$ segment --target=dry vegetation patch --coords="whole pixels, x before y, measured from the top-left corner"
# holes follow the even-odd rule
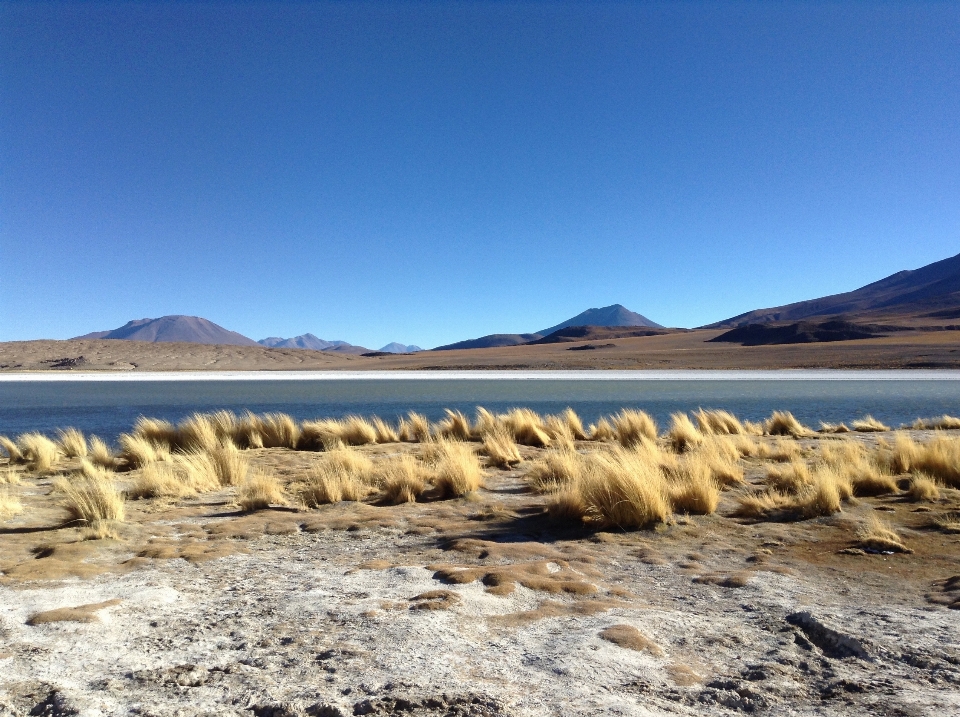
[[[620,647],[640,652],[645,651],[657,656],[663,656],[663,650],[653,641],[633,626],[625,624],[617,624],[606,628],[599,633],[599,637]]]
[[[25,624],[32,626],[60,622],[71,622],[86,623],[97,622],[99,619],[96,613],[101,610],[120,604],[123,600],[113,599],[104,602],[70,607],[59,608],[34,614],[29,617]]]

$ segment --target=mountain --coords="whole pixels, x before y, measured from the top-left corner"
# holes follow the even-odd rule
[[[321,339],[310,333],[287,339],[276,337],[269,337],[256,342],[261,345],[273,348],[297,348],[315,350],[329,350],[337,347],[352,346],[347,342],[338,340],[330,341]]]
[[[912,316],[927,318],[960,318],[960,254],[914,270],[902,271],[853,291],[772,308],[754,310],[701,328],[729,328],[776,322],[794,322],[804,319],[823,316],[854,315],[859,319],[880,320],[886,318]]]
[[[76,338],[81,339],[113,339],[152,342],[186,342],[191,343],[248,346],[256,346],[258,343],[240,334],[226,329],[204,318],[179,315],[172,315],[153,319],[134,320],[117,329],[90,333]]]
[[[535,344],[545,344],[578,342],[594,340],[637,337],[661,335],[677,330],[646,328],[648,327],[622,327],[572,326],[561,329],[541,338],[528,343]]]
[[[552,327],[535,332],[543,337],[565,328],[575,326],[616,327],[629,327],[636,326],[652,328],[663,328],[662,326],[637,313],[630,311],[618,303],[604,308],[592,308],[585,311],[580,314]]]
[[[395,342],[392,342],[378,350],[381,352],[386,353],[404,354],[402,353],[413,353],[423,351],[421,347],[414,345],[406,345]]]
[[[433,351],[464,349],[487,348],[493,348],[511,346],[523,344],[542,338],[540,334],[535,333],[531,334],[494,334],[481,337],[476,339],[466,340],[434,348]]]

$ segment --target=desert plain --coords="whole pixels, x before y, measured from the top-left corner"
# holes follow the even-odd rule
[[[640,412],[627,412],[584,428],[572,414],[548,417],[520,411],[509,415],[451,416],[432,426],[413,416],[399,426],[364,420],[294,422],[279,416],[199,416],[178,426],[144,421],[112,451],[75,433],[45,444],[29,436],[8,443],[0,490],[0,715],[508,715],[814,714],[939,715],[960,713],[960,439],[947,418],[894,431],[876,422],[810,429],[781,414],[754,425],[714,411],[658,428]]]

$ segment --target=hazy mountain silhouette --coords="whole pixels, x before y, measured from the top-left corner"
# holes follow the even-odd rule
[[[257,342],[236,332],[230,331],[206,319],[199,317],[179,315],[171,315],[153,319],[134,320],[117,329],[90,333],[76,338],[81,339],[112,339],[151,342],[179,342],[247,346],[256,346]]]
[[[768,323],[796,321],[812,317],[843,315],[847,318],[878,320],[885,318],[912,316],[938,318],[960,318],[960,254],[914,270],[902,271],[853,291],[776,307],[751,311],[707,326],[702,328],[726,328]]]
[[[378,350],[381,352],[388,353],[412,353],[424,350],[420,347],[415,345],[406,345],[395,342],[392,342]]]

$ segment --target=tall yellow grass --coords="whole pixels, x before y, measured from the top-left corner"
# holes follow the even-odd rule
[[[532,463],[526,477],[534,489],[541,493],[547,493],[570,486],[578,481],[583,471],[583,456],[571,448],[566,447],[558,449],[554,449],[544,452],[541,457]]]
[[[209,453],[192,453],[190,454],[176,454],[173,459],[177,477],[182,481],[189,491],[204,493],[218,490],[222,486],[216,465]],[[144,469],[152,464],[143,465]]]
[[[668,443],[678,454],[686,451],[699,444],[703,441],[703,435],[697,428],[686,413],[680,412],[676,412],[671,415],[671,424],[665,436]]]
[[[916,419],[910,427],[915,430],[955,430],[960,429],[960,417],[956,417],[945,414],[941,416],[927,419]]]
[[[404,454],[387,460],[377,466],[378,482],[381,486],[383,502],[394,505],[416,501],[417,497],[425,491],[428,482],[429,473],[424,465],[414,457],[408,454]]]
[[[853,430],[859,432],[886,432],[892,429],[870,415],[867,415],[860,419],[854,420],[851,424]]]
[[[381,444],[399,442],[400,439],[397,431],[388,423],[379,417],[374,417],[371,422],[376,434],[376,443]]]
[[[700,432],[706,435],[736,435],[745,433],[744,425],[731,413],[724,410],[705,410],[701,408],[693,413]]]
[[[898,433],[895,438],[893,448],[882,452],[894,473],[922,473],[939,480],[950,487],[960,487],[960,439],[939,435],[925,443],[919,443],[902,433]]]
[[[8,437],[0,434],[0,446],[6,453],[10,463],[22,462],[24,460],[21,452],[16,443]]]
[[[502,416],[498,416],[498,420],[503,427],[513,435],[515,441],[522,445],[544,448],[551,444],[551,440],[545,428],[542,417],[530,409],[526,408],[514,408]]]
[[[487,456],[491,466],[503,468],[508,468],[521,462],[521,455],[512,435],[501,429],[497,429],[484,434],[481,452]]]
[[[820,459],[851,485],[854,495],[863,496],[873,496],[899,492],[897,483],[893,476],[886,474],[882,469],[875,455],[870,455],[864,445],[857,441],[845,440],[841,442],[823,446]]]
[[[922,475],[913,476],[907,490],[907,495],[912,502],[937,502],[941,497],[939,484],[933,479],[928,476]]]
[[[169,444],[155,443],[140,433],[121,434],[119,441],[121,449],[120,456],[130,468],[137,468],[156,461],[169,459]]]
[[[401,438],[406,441],[423,443],[431,440],[430,424],[429,420],[423,415],[419,413],[411,411],[401,424]]]
[[[195,494],[195,490],[189,483],[176,473],[174,465],[170,463],[148,463],[141,468],[139,474],[126,494],[131,498],[136,499],[160,497],[167,497],[178,498]]]
[[[374,464],[370,459],[353,449],[344,447],[326,452],[310,471],[305,481],[298,486],[296,493],[301,502],[307,507],[317,507],[324,504],[361,500],[371,494],[380,478],[374,471]]]
[[[66,458],[79,457],[86,457],[88,450],[87,442],[82,432],[75,428],[58,429],[59,444],[60,449]]]
[[[596,441],[610,441],[616,439],[616,432],[611,422],[606,417],[600,417],[589,429],[589,440]]]
[[[820,464],[805,474],[802,469],[796,469],[796,465],[781,470],[773,480],[774,485],[780,480],[780,488],[772,487],[760,493],[744,493],[739,498],[735,515],[760,519],[799,520],[830,515],[840,511],[842,501],[852,497],[852,487],[847,479],[828,465]]]
[[[433,483],[443,497],[460,497],[477,490],[483,485],[483,472],[476,455],[470,445],[462,442],[440,439],[434,445],[430,458],[433,464]]]
[[[109,447],[103,440],[96,436],[90,436],[88,458],[93,465],[111,469],[115,467],[116,461]]]
[[[100,478],[85,476],[81,474],[70,479],[57,479],[54,484],[55,489],[63,495],[63,505],[73,521],[81,523],[88,527],[96,528],[98,524],[107,521],[119,522],[124,520],[125,513],[124,498],[111,481]]]
[[[36,432],[31,432],[20,435],[17,442],[19,450],[27,464],[28,469],[35,472],[48,472],[56,462],[59,456],[59,450],[57,444],[43,434]]]
[[[258,469],[250,473],[243,483],[238,486],[237,493],[237,502],[243,511],[249,512],[266,509],[273,505],[286,505],[286,499],[281,485],[276,476],[262,469]]]
[[[0,487],[0,518],[6,518],[11,517],[23,512],[23,506],[19,498],[15,492],[11,490],[7,484]]]
[[[631,447],[646,441],[656,442],[658,433],[656,423],[650,415],[642,411],[630,409],[624,409],[612,417],[612,421],[617,440],[623,447]]]
[[[445,417],[437,423],[434,431],[435,435],[455,440],[464,441],[470,441],[473,437],[473,432],[470,421],[462,412],[449,409],[445,409]]]
[[[799,437],[805,437],[814,434],[810,429],[804,426],[788,411],[774,411],[771,415],[764,423],[764,432],[769,435],[775,435]]]

